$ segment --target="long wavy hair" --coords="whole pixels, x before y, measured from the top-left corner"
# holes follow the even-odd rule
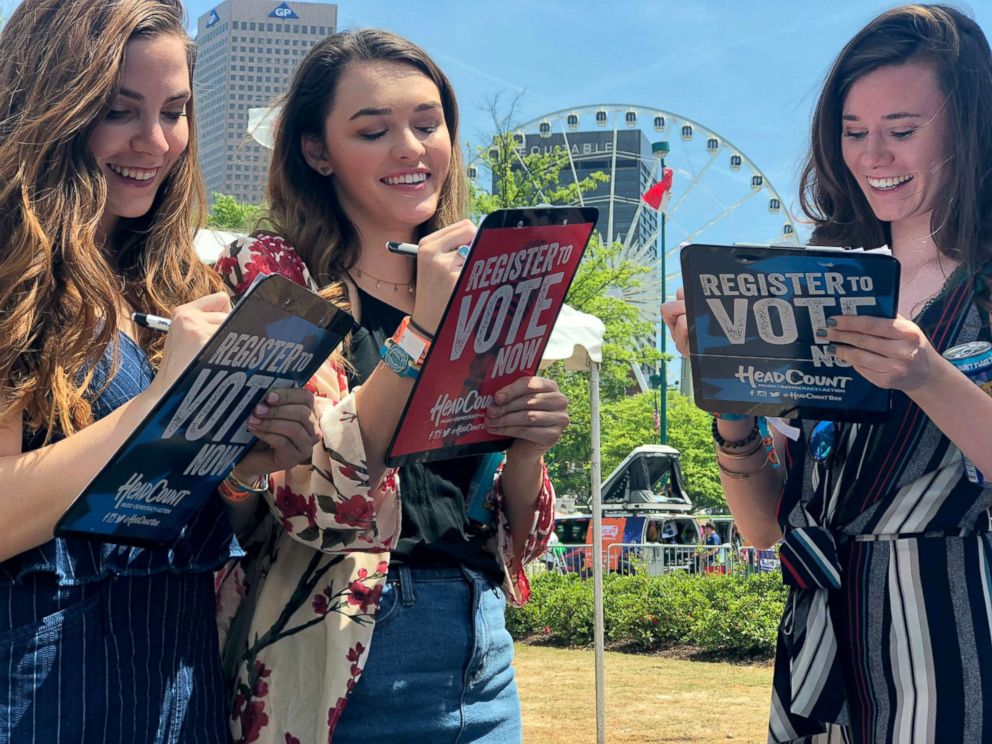
[[[112,235],[99,239],[98,230],[107,200],[107,184],[88,146],[91,133],[106,114],[119,89],[128,41],[170,35],[185,40],[191,82],[196,50],[184,29],[185,14],[179,0],[25,0],[9,18],[0,36],[0,233],[4,241],[4,259],[0,264],[0,418],[22,409],[27,431],[45,431],[46,441],[56,434],[69,435],[92,422],[90,383],[94,366],[111,344],[116,368],[118,317],[122,300],[150,313],[169,314],[174,307],[220,288],[218,277],[197,259],[192,241],[206,202],[197,163],[196,126],[192,100],[187,107],[190,142],[159,189],[149,213],[135,219],[120,219]],[[162,335],[144,331],[137,339],[156,365],[164,342]]]
[[[841,147],[843,103],[855,80],[882,67],[917,61],[931,65],[947,101],[950,161],[946,170],[946,194],[932,212],[931,229],[939,253],[966,264],[973,273],[988,267],[992,252],[992,50],[979,26],[960,11],[944,5],[908,5],[883,12],[860,31],[840,52],[827,78],[813,117],[811,147],[802,173],[800,198],[803,210],[814,220],[813,244],[875,247],[891,242],[890,224],[878,220],[843,160]],[[988,286],[983,301],[988,302]]]
[[[336,88],[342,74],[350,65],[373,62],[394,62],[412,66],[433,81],[439,90],[452,150],[448,174],[440,189],[438,206],[433,216],[418,228],[419,238],[468,215],[468,192],[458,138],[459,113],[454,91],[448,79],[432,59],[420,47],[397,35],[379,29],[361,29],[334,34],[315,45],[300,65],[283,100],[268,180],[268,221],[276,233],[284,237],[299,253],[327,297],[343,304],[345,294],[339,279],[357,261],[360,247],[356,230],[336,199],[328,177],[318,173],[307,164],[302,149],[303,136],[324,138],[324,125],[333,105]]]

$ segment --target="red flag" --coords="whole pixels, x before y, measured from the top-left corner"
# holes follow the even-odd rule
[[[665,198],[669,193],[671,189],[673,181],[673,169],[666,167],[663,170],[662,178],[651,186],[642,196],[642,200],[653,209],[657,211],[661,209],[662,203]]]

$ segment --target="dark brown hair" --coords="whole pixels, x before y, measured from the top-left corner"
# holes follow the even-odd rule
[[[420,226],[419,235],[425,235],[466,216],[468,200],[466,183],[458,139],[458,107],[454,91],[448,79],[436,64],[420,47],[397,35],[379,29],[362,29],[334,34],[315,46],[300,65],[283,100],[268,179],[269,222],[276,233],[283,237],[298,251],[320,287],[331,284],[326,295],[340,301],[343,295],[339,282],[341,275],[357,261],[359,247],[355,229],[338,203],[328,178],[313,170],[303,156],[302,141],[305,136],[324,138],[324,126],[333,104],[336,89],[342,73],[351,65],[372,62],[392,62],[409,65],[428,77],[438,88],[452,149],[449,171],[439,193],[438,207],[432,218]]]
[[[815,221],[812,243],[820,245],[877,247],[891,241],[889,224],[878,220],[843,160],[841,148],[843,103],[855,80],[882,67],[917,61],[931,65],[947,101],[950,160],[946,178],[947,196],[933,210],[931,226],[939,252],[965,264],[974,272],[988,265],[992,252],[992,50],[979,26],[960,11],[944,5],[908,5],[887,11],[870,22],[841,51],[827,77],[813,116],[811,148],[802,173],[800,198],[804,212]]]
[[[96,237],[107,199],[107,184],[89,149],[89,136],[106,114],[120,86],[129,41],[171,35],[185,41],[191,82],[196,49],[185,32],[184,13],[180,0],[24,0],[13,13],[0,34],[0,235],[5,243],[0,270],[0,418],[23,408],[28,429],[70,434],[92,421],[87,391],[94,364],[115,341],[121,299],[166,316],[176,306],[220,288],[219,278],[195,254],[192,237],[205,200],[197,160],[196,127],[192,100],[187,104],[189,143],[158,190],[152,208],[142,217],[121,220],[104,246]],[[162,353],[163,335],[144,331],[139,338],[155,364]]]

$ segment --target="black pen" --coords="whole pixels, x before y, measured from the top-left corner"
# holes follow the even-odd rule
[[[420,247],[415,244],[393,241],[386,241],[386,248],[391,252],[403,255],[412,256],[416,256]],[[466,259],[469,254],[470,246],[466,245],[461,245],[456,249],[459,256]]]
[[[144,327],[163,332],[168,332],[171,326],[171,320],[167,318],[145,313],[133,312],[131,315],[131,320],[138,325]]]
[[[386,246],[387,250],[394,253],[411,256],[416,256],[418,251],[418,245],[409,243],[394,241],[387,241]]]

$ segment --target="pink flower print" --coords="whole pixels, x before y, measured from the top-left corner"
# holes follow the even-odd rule
[[[340,697],[334,707],[328,710],[328,744],[331,744],[333,733],[344,710],[347,701],[347,697]]]
[[[315,596],[313,600],[312,605],[314,612],[319,615],[326,615],[329,611],[329,604],[327,596],[323,593]]]
[[[240,717],[242,735],[239,741],[248,744],[259,739],[262,729],[268,724],[269,720],[267,713],[264,712],[264,701],[252,701],[247,704]]]
[[[361,614],[369,614],[370,608],[377,609],[383,588],[380,584],[372,588],[366,587],[362,582],[362,578],[353,582],[350,586],[350,593],[348,598],[348,602],[351,606],[358,607]]]
[[[289,520],[294,517],[301,516],[307,517],[308,527],[315,527],[317,506],[315,497],[311,495],[309,499],[292,491],[288,486],[280,486],[276,489],[275,498],[275,505],[282,515],[282,523],[287,532],[293,532],[293,525]]]
[[[364,496],[356,494],[345,501],[336,504],[335,521],[341,524],[365,530],[371,529],[372,524],[371,503]]]

